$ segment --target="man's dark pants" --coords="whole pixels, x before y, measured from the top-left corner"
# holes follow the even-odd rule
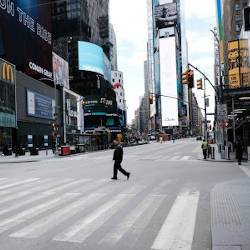
[[[126,176],[128,176],[128,172],[127,172],[121,167],[121,163],[120,162],[116,162],[116,160],[114,164],[114,168],[113,173],[114,171],[113,177],[116,178],[117,178],[117,176],[118,170]]]
[[[207,157],[207,149],[203,149],[203,154],[205,160]]]

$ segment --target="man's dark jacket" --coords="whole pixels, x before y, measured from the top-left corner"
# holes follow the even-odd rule
[[[113,159],[116,163],[121,163],[123,159],[123,149],[121,145],[120,144],[118,145],[117,146],[114,152]]]

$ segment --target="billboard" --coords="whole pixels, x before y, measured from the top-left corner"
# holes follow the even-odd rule
[[[161,5],[155,7],[155,17],[156,27],[159,29],[174,26],[176,25],[178,16],[177,11],[177,4],[175,3],[169,3]]]
[[[15,128],[16,126],[16,111],[15,92],[15,85],[16,81],[15,72],[15,67],[11,64],[6,61],[5,61],[0,58],[0,101],[1,99],[0,106],[0,127],[10,127]]]
[[[59,85],[69,89],[69,71],[68,62],[66,61],[55,53],[53,51],[52,55],[53,65],[53,71],[54,83],[57,85]]]
[[[228,49],[229,71],[229,88],[234,88],[249,87],[250,85],[249,76],[248,55],[248,40],[235,40],[237,41],[232,41],[228,43]]]
[[[178,117],[178,105],[177,82],[177,74],[176,51],[176,37],[170,37],[168,38],[164,38],[160,39],[159,43],[160,57],[160,71],[161,93],[161,103],[162,125],[163,127],[170,126],[179,126]]]
[[[99,46],[92,43],[80,41],[78,41],[78,56],[79,66],[79,70],[95,72],[104,75],[104,56],[103,49]]]
[[[52,79],[52,52],[51,48],[52,38],[51,33],[50,4],[46,4],[48,0],[31,0],[27,1],[21,0],[0,0],[0,56],[5,59],[16,65],[16,68],[35,78],[40,78],[44,77]]]
[[[46,119],[50,120],[54,120],[55,106],[55,100],[49,97],[38,93],[31,90],[27,90],[27,112],[28,116],[32,116],[34,117]]]
[[[111,63],[110,61],[104,53],[104,76],[105,80],[107,80],[110,84],[111,82],[111,70],[112,66],[111,68]]]

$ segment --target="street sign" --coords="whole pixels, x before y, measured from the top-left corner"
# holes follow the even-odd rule
[[[227,119],[227,105],[225,104],[218,104],[217,109],[218,120],[221,121],[223,121]]]

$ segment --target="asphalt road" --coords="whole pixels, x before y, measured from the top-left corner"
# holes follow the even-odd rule
[[[120,173],[117,181],[110,180],[112,173],[112,151],[104,151],[57,159],[53,159],[30,163],[0,164],[0,250],[56,250],[67,249],[96,250],[162,250],[171,249],[196,250],[211,249],[210,214],[210,191],[218,183],[242,177],[244,173],[233,163],[215,163],[201,160],[200,143],[193,138],[160,144],[155,143],[125,149],[123,167],[132,173],[129,182]]]

